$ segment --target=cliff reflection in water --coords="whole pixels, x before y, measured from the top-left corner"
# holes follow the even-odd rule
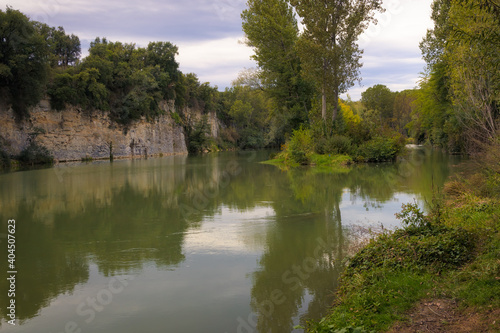
[[[247,213],[266,207],[274,214],[236,241],[238,246],[259,256],[257,267],[250,276],[252,287],[247,291],[252,313],[240,313],[245,324],[262,332],[292,331],[297,316],[303,316],[302,320],[320,317],[330,303],[349,240],[349,232],[343,224],[343,204],[362,204],[364,210],[380,207],[394,198],[395,193],[410,193],[420,199],[431,196],[432,184],[439,187],[449,174],[449,159],[445,155],[416,150],[408,161],[398,164],[355,166],[340,174],[317,173],[312,169],[302,169],[286,172],[256,162],[267,158],[268,153],[232,153],[195,157],[176,157],[74,166],[59,166],[49,169],[0,175],[0,218],[2,230],[6,230],[6,221],[14,217],[17,222],[17,268],[19,272],[17,284],[17,316],[22,322],[35,317],[61,295],[73,293],[74,287],[88,282],[90,264],[96,264],[100,274],[107,277],[125,274],[141,274],[147,265],[153,265],[158,270],[175,270],[187,257],[186,235],[194,231],[200,231],[216,216],[222,216],[228,211]],[[7,304],[7,292],[1,292],[0,303]],[[227,320],[236,326],[241,322],[232,317]],[[6,281],[0,280],[1,290],[7,290]],[[216,247],[216,244],[204,244],[204,248]],[[174,320],[162,317],[159,321]]]

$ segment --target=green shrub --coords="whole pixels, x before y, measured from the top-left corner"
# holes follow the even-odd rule
[[[352,151],[353,146],[352,145],[352,140],[345,136],[339,135],[335,135],[329,138],[324,141],[324,154],[339,154],[350,155]]]
[[[353,257],[348,266],[345,274],[350,275],[367,270],[382,267],[393,269],[428,269],[436,271],[460,267],[466,263],[472,258],[475,245],[475,239],[471,233],[461,228],[450,228],[440,224],[430,222],[418,208],[416,204],[403,205],[403,211],[396,216],[402,220],[404,228],[391,233],[381,235],[377,240],[372,242]]]
[[[427,218],[418,206],[419,205],[410,203],[408,204],[403,204],[401,212],[395,214],[398,219],[401,220],[402,225],[407,229],[405,230],[412,229],[416,229],[430,227],[429,222]]]
[[[186,140],[187,138],[187,145],[189,153],[197,153],[202,152],[207,149],[211,144],[209,134],[210,129],[207,118],[203,117],[201,120],[192,127],[188,125],[184,127],[187,135]]]
[[[316,327],[310,327],[310,330],[313,330],[314,332],[318,332],[339,333],[375,333],[375,331],[371,330],[369,331],[362,327],[353,327],[351,326],[340,329],[334,329],[333,325],[330,325],[333,327],[331,327],[324,322],[321,322],[316,325]]]
[[[391,161],[395,160],[399,153],[403,150],[404,146],[404,141],[401,136],[396,136],[391,138],[387,137],[379,136],[361,145],[358,149],[357,154],[363,161],[370,162],[374,162]]]
[[[172,118],[175,122],[177,125],[181,125],[182,124],[182,120],[180,114],[176,112],[174,112],[170,113],[170,114]]]
[[[309,164],[311,156],[313,152],[313,140],[310,129],[305,129],[301,127],[300,129],[294,130],[287,147],[288,157],[294,162],[303,165]]]
[[[18,160],[23,164],[29,165],[42,164],[53,164],[54,160],[52,155],[48,149],[32,141],[19,155]]]
[[[63,110],[66,106],[66,104],[77,105],[79,102],[79,98],[83,93],[82,91],[78,91],[78,88],[76,87],[75,76],[68,72],[55,74],[53,80],[52,84],[48,88],[47,93],[50,99],[51,107],[56,110]]]

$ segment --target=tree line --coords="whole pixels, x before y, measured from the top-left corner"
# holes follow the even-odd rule
[[[384,11],[379,0],[329,1],[269,0],[249,0],[242,16],[247,45],[254,49],[258,69],[243,79],[246,87],[262,90],[275,103],[269,115],[284,129],[282,139],[291,136],[300,128],[308,130],[296,134],[311,136],[311,140],[304,140],[316,146],[312,150],[366,155],[365,146],[373,142],[388,142],[396,137],[411,138],[417,143],[426,143],[460,153],[473,153],[483,144],[498,137],[499,115],[499,88],[500,5],[493,0],[435,0],[432,5],[432,18],[436,26],[429,30],[420,45],[427,66],[418,87],[400,92],[391,92],[388,87],[379,84],[367,89],[359,102],[343,101],[338,97],[360,80],[361,56],[363,51],[358,46],[357,39],[370,23],[376,23],[374,13]],[[351,118],[345,116],[352,112],[359,119],[353,122]],[[303,31],[299,29],[297,17],[301,20]],[[300,150],[311,150],[303,145]]]
[[[195,74],[183,74],[179,69],[179,65],[175,58],[178,53],[178,47],[169,42],[150,42],[147,47],[138,47],[134,44],[114,42],[98,37],[91,43],[88,56],[81,60],[81,45],[78,36],[66,34],[63,27],[54,28],[42,23],[31,20],[20,11],[7,7],[5,11],[0,11],[0,94],[10,104],[19,120],[29,116],[29,107],[36,105],[43,97],[48,97],[52,108],[56,110],[64,109],[68,105],[78,106],[85,110],[96,110],[109,111],[112,119],[119,123],[127,124],[142,117],[152,118],[162,113],[159,103],[165,100],[174,100],[179,108],[186,106],[199,108],[207,112],[215,109],[214,98],[218,88],[200,82]]]
[[[412,135],[420,141],[424,140],[457,151],[475,152],[482,144],[498,137],[499,123],[500,77],[500,5],[494,0],[435,0],[432,5],[432,18],[435,24],[434,28],[428,31],[420,46],[423,56],[427,63],[426,74],[420,85],[419,96],[417,101],[418,109],[414,115],[409,127]]]

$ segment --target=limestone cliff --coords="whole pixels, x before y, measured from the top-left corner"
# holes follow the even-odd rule
[[[49,149],[57,161],[75,161],[83,158],[106,159],[110,157],[111,149],[114,158],[183,154],[187,153],[186,143],[182,126],[178,125],[169,114],[174,111],[173,103],[163,103],[162,108],[166,113],[151,122],[143,119],[126,126],[119,125],[112,121],[107,113],[96,111],[91,113],[82,111],[77,108],[71,108],[61,111],[50,110],[48,102],[44,101],[32,109],[30,119],[17,124],[12,110],[0,106],[0,139],[4,149],[12,155],[17,155],[33,140]],[[217,127],[215,116],[211,118],[212,135],[216,135]]]

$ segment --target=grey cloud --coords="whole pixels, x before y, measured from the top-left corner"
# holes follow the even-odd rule
[[[211,0],[164,1],[157,0],[129,1],[110,0],[106,1],[88,0],[79,0],[73,1],[57,0],[42,2],[21,5],[16,0],[12,5],[15,9],[19,4],[21,10],[34,19],[39,20],[53,26],[63,26],[68,32],[90,36],[123,36],[127,37],[140,36],[148,37],[152,40],[190,41],[222,38],[241,33],[240,13],[245,6],[245,1]]]

